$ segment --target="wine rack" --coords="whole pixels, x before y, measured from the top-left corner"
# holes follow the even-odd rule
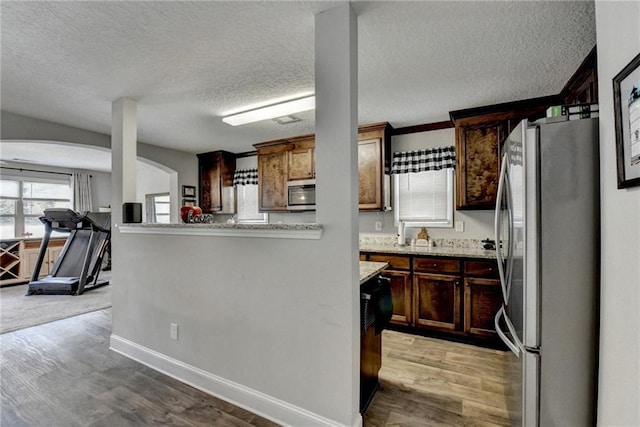
[[[4,284],[15,282],[24,281],[20,274],[21,250],[21,240],[4,240],[0,242],[0,280]]]

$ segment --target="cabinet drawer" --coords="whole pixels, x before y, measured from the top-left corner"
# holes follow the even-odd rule
[[[378,262],[389,262],[389,269],[400,270],[410,270],[410,257],[406,256],[393,255],[379,254],[369,254],[369,261]]]
[[[414,260],[414,271],[419,272],[442,273],[460,273],[460,262],[459,260],[443,258],[419,258],[417,256]]]
[[[472,276],[481,276],[496,277],[498,273],[498,269],[496,261],[465,261],[464,267],[464,271],[465,275]]]

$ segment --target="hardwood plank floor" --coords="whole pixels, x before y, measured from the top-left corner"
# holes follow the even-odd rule
[[[109,350],[108,346],[111,329],[111,308],[34,327],[0,335],[1,426],[93,426],[118,427],[148,425],[212,426],[277,426],[272,422],[207,394]],[[383,360],[380,375],[380,387],[365,416],[365,427],[394,426],[418,427],[433,426],[499,426],[510,425],[506,407],[503,352],[392,331],[383,331]]]
[[[412,427],[451,426],[510,426],[505,396],[506,390],[504,352],[469,345],[385,330],[382,339],[383,358],[380,373],[380,386],[365,415],[364,422],[365,427],[400,426]]]
[[[1,427],[38,426],[94,426],[117,427],[149,425],[204,426],[276,426],[277,424],[207,394],[109,350],[109,336],[111,332],[111,308],[0,335],[0,372],[1,390],[0,423]]]

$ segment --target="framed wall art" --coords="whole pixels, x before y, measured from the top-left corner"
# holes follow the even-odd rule
[[[183,185],[182,188],[182,197],[191,198],[195,198],[196,196],[196,188],[195,186],[191,186]]]
[[[618,188],[621,189],[640,185],[640,54],[639,54],[613,78],[613,88],[617,161]]]

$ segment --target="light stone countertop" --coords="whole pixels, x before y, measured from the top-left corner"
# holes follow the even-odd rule
[[[179,223],[165,224],[128,223],[115,225],[120,233],[131,234],[152,234],[194,236],[242,237],[249,238],[274,238],[297,239],[320,239],[323,229],[321,225],[316,223],[272,224],[241,224],[213,223],[209,224],[201,223]]]
[[[173,223],[169,224],[149,223],[129,223],[127,224],[121,224],[120,227],[135,227],[158,228],[174,228],[179,229],[183,228],[200,229],[242,229],[263,230],[267,229],[278,230],[322,230],[322,225],[315,223],[275,224],[276,223],[263,224],[233,223],[235,224],[223,223]]]
[[[360,252],[389,253],[393,254],[408,255],[442,256],[466,258],[473,258],[496,259],[496,250],[487,250],[476,248],[448,247],[441,247],[403,246],[391,245],[369,244],[361,244],[359,248]]]
[[[361,285],[370,279],[375,276],[387,267],[388,263],[384,262],[379,262],[359,261],[360,281]]]

